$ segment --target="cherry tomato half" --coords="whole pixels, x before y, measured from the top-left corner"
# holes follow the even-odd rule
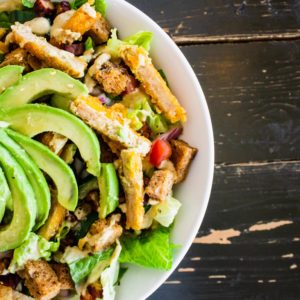
[[[150,163],[156,167],[158,168],[162,161],[167,159],[171,156],[172,152],[172,149],[168,141],[158,139],[153,142],[150,154]]]

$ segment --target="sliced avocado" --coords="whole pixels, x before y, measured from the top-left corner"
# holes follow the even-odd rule
[[[112,163],[102,163],[101,174],[98,178],[98,182],[100,191],[100,200],[99,216],[102,220],[109,214],[114,211],[117,207],[119,203],[119,184],[115,168]]]
[[[98,182],[97,178],[93,177],[79,186],[79,200],[83,200],[91,191],[97,190],[99,189]]]
[[[49,68],[45,68],[27,74],[15,85],[13,87],[9,88],[3,93],[0,96],[0,108],[9,108],[19,106],[24,104],[29,103],[45,95],[53,94],[54,93],[61,94],[70,99],[74,99],[80,95],[84,94],[88,94],[87,87],[81,82],[73,78],[67,74],[61,71],[55,69]]]
[[[24,67],[15,65],[10,65],[0,68],[0,93],[16,83],[16,82],[22,78],[22,74],[24,69]]]
[[[100,172],[100,149],[99,142],[95,134],[85,123],[75,116],[62,110],[45,105],[37,104],[28,104],[7,110],[3,110],[0,114],[0,120],[9,123],[11,128],[25,135],[32,137],[43,132],[52,131],[63,135],[71,140],[77,146],[82,157],[86,163],[88,172],[95,176],[99,176]]]
[[[55,107],[58,108],[62,109],[69,112],[71,111],[70,109],[70,105],[72,101],[73,100],[62,95],[56,94],[57,95],[53,95],[50,102],[50,105]]]
[[[34,230],[39,228],[42,224],[44,224],[48,216],[50,210],[51,202],[51,197],[49,188],[44,176],[37,165],[32,159],[14,140],[9,137],[5,131],[0,129],[0,142],[11,154],[15,158],[19,164],[23,169],[33,189],[35,196],[37,207],[37,211],[36,222],[34,228]]]
[[[1,252],[13,249],[19,246],[28,236],[34,225],[36,218],[36,206],[34,193],[24,171],[20,166],[12,155],[0,144],[0,164],[4,172],[9,185],[13,200],[13,216],[10,224],[1,228],[0,231],[0,252]]]
[[[11,204],[10,210],[12,210],[12,201],[10,190],[3,171],[1,167],[0,170],[0,224],[1,222],[3,217],[8,204],[9,201]]]
[[[56,186],[57,190],[57,198],[59,203],[67,209],[71,211],[74,211],[77,205],[78,199],[78,188],[74,174],[70,167],[60,158],[45,146],[42,144],[25,136],[14,131],[9,129],[5,129],[8,135],[13,139],[32,157],[39,167],[42,170],[50,176]]]
[[[73,163],[74,159],[74,155],[75,155],[77,150],[77,146],[75,144],[71,143],[72,144],[67,144],[64,148],[60,156],[67,164],[69,164]]]

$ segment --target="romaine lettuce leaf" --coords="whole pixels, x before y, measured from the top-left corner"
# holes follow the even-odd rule
[[[116,246],[112,255],[109,259],[100,261],[94,268],[90,274],[85,284],[85,287],[100,280],[101,285],[103,289],[103,300],[115,300],[115,285],[118,279],[119,269],[120,269],[118,260],[121,252],[122,248],[118,241]]]
[[[4,28],[8,28],[7,29],[16,22],[24,23],[25,22],[31,20],[36,17],[36,15],[33,11],[29,10],[20,10],[18,11],[4,12],[0,12],[0,27]]]
[[[85,257],[69,264],[70,271],[73,281],[77,284],[79,283],[87,277],[99,262],[108,260],[111,256],[113,251],[112,249],[108,249],[108,250],[88,256]]]
[[[23,6],[29,8],[33,8],[34,4],[36,0],[22,0],[22,2]]]
[[[135,127],[134,130],[139,130],[143,126],[143,122],[146,122],[153,132],[157,134],[166,132],[168,129],[168,124],[165,118],[161,115],[157,113],[153,109],[150,104],[150,100],[149,96],[141,91],[137,90],[135,92],[125,95],[121,103],[128,108],[128,115],[127,117],[131,120]]]
[[[162,225],[166,227],[168,227],[173,223],[176,216],[181,206],[181,203],[176,199],[172,197],[168,197],[165,201],[158,204],[152,207],[150,210],[153,210],[154,218],[154,219]]]
[[[169,270],[172,266],[172,251],[173,247],[170,242],[170,230],[167,228],[161,226],[157,228],[147,232],[145,232],[138,236],[131,235],[125,236],[121,239],[122,251],[119,259],[120,263],[130,263],[142,266],[151,268]]]
[[[140,31],[133,35],[126,38],[123,41],[117,38],[117,30],[115,27],[111,32],[111,38],[108,40],[106,49],[107,49],[110,54],[114,57],[120,57],[119,52],[121,47],[123,46],[130,45],[134,45],[139,46],[145,48],[146,51],[150,51],[150,47],[153,36],[153,33],[144,31]]]
[[[95,10],[100,13],[104,16],[105,16],[107,5],[105,0],[95,0]]]
[[[54,242],[48,241],[42,237],[32,232],[29,236],[27,240],[17,248],[14,251],[13,258],[10,264],[9,269],[10,272],[13,273],[23,268],[23,267],[28,260],[37,260],[41,258],[48,260],[50,259],[52,252],[56,252],[59,247],[59,242]]]

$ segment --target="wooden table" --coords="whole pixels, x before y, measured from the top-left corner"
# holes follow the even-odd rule
[[[136,6],[148,14],[164,28],[178,44],[195,70],[206,96],[213,122],[216,152],[215,178],[212,193],[206,216],[192,247],[179,267],[168,280],[150,299],[178,300],[225,299],[259,299],[273,300],[300,299],[300,107],[300,0],[258,0],[129,0]]]

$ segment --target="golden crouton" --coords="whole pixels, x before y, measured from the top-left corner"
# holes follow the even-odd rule
[[[142,164],[142,157],[133,149],[128,150],[122,150],[120,155],[122,163],[119,169],[119,173],[122,185],[125,193],[126,207],[126,228],[129,229],[139,230],[142,228],[144,215],[144,209],[143,205],[144,199],[143,175]]]
[[[7,53],[8,52],[8,48],[6,44],[4,42],[0,41],[0,53],[3,54]]]
[[[82,250],[87,250],[93,252],[97,252],[102,251],[108,248],[115,243],[118,238],[122,235],[123,229],[118,223],[120,221],[121,215],[119,214],[117,215],[113,215],[108,219],[100,219],[94,222],[91,227],[89,231],[85,237],[79,240],[78,247]]]
[[[164,80],[156,69],[152,63],[151,58],[150,59],[147,52],[144,48],[135,46],[125,46],[121,48],[121,56],[125,63],[131,70],[136,77],[141,83],[147,94],[151,95],[151,100],[156,107],[158,111],[162,112],[168,120],[170,120],[173,124],[179,121],[184,122],[186,121],[186,113],[184,109],[180,104],[176,98],[172,93]]]
[[[97,13],[96,21],[88,32],[88,35],[91,36],[91,37],[97,46],[98,45],[104,43],[109,39],[110,31],[111,28],[109,24],[105,18],[98,12]]]
[[[144,156],[150,151],[151,143],[148,139],[140,135],[130,128],[130,120],[125,118],[121,113],[103,105],[99,100],[100,99],[90,96],[80,96],[71,103],[71,111],[82,119],[91,127],[103,135],[107,136],[111,140],[120,143],[125,148],[134,148],[139,153]]]
[[[2,39],[6,34],[8,30],[9,29],[4,28],[0,28],[0,39]]]
[[[0,284],[0,300],[13,300],[13,289],[11,287],[5,286]]]
[[[19,23],[15,23],[17,24],[12,26],[13,40],[23,48],[31,54],[41,60],[46,66],[55,68],[63,71],[76,78],[84,77],[84,72],[87,66],[86,62],[80,58],[76,57],[71,53],[60,49],[50,44],[45,38],[37,36],[33,34],[31,28],[25,25]]]
[[[3,67],[9,65],[17,65],[21,66],[25,68],[25,72],[27,72],[31,70],[31,68],[28,61],[28,56],[29,56],[27,51],[21,48],[18,48],[14,50],[6,55],[3,61],[0,65],[0,67]]]
[[[197,152],[197,149],[190,146],[186,143],[184,141],[178,140],[172,140],[170,141],[172,148],[172,153],[171,160],[174,164],[177,174],[175,181],[175,183],[177,183],[182,182],[185,178],[188,172],[189,167]]]
[[[146,193],[150,198],[155,199],[161,201],[165,201],[167,197],[171,193],[174,181],[174,173],[168,170],[159,170],[154,172],[150,180],[150,181],[145,190]]]
[[[47,132],[43,134],[40,140],[41,142],[42,143],[48,147],[53,152],[58,155],[61,153],[68,140],[69,139],[60,134],[52,132]]]
[[[52,198],[52,204],[48,219],[46,220],[45,224],[41,227],[39,231],[39,235],[40,235],[47,240],[50,240],[59,230],[67,214],[67,210],[60,204],[58,202],[56,198],[56,196],[55,196],[53,197]]]
[[[77,10],[75,12],[62,28],[66,30],[70,30],[73,32],[77,32],[81,34],[82,35],[92,28],[96,21],[96,13],[95,9],[91,7],[88,3],[87,3],[83,5]]]
[[[58,278],[53,270],[47,262],[43,260],[33,261],[35,260],[30,260],[26,262],[24,270],[20,271],[20,275],[25,281],[25,285],[28,289],[30,293],[35,299],[40,300],[46,300],[51,299],[58,295],[60,291],[60,284]]]
[[[118,96],[126,90],[127,84],[130,79],[129,75],[126,69],[110,62],[105,62],[107,63],[104,63],[100,70],[95,74],[95,78],[102,87],[105,92],[114,96]]]
[[[68,265],[64,264],[56,263],[52,263],[54,264],[51,264],[52,269],[54,270],[58,278],[58,280],[60,283],[60,288],[63,290],[67,290],[74,289],[74,283],[71,277],[70,272]]]

